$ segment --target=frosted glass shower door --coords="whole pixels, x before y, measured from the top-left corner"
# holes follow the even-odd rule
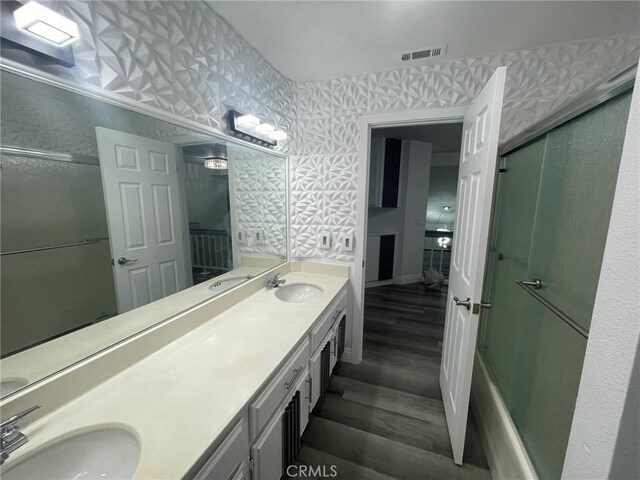
[[[587,339],[564,321],[558,311],[588,331],[600,272],[631,96],[627,92],[552,130],[505,156],[498,182],[490,260],[491,268],[487,297],[493,308],[484,314],[479,348],[493,375],[529,455],[540,477],[546,479],[560,479],[579,385]],[[517,284],[516,280],[542,280],[542,288],[534,292],[554,307],[554,311]]]
[[[530,260],[530,278],[542,279],[543,286],[539,293],[586,329],[589,328],[606,238],[630,104],[630,95],[621,95],[548,133]]]

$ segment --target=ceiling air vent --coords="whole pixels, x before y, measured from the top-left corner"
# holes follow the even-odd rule
[[[439,58],[445,56],[448,43],[435,46],[423,48],[412,52],[405,52],[401,54],[401,59],[403,62],[412,61],[423,60],[427,60]]]

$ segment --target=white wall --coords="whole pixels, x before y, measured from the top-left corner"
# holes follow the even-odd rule
[[[637,370],[632,374],[640,337],[640,200],[639,196],[640,170],[640,76],[636,80],[611,217],[585,357],[583,370],[562,477],[568,479],[639,478],[638,463],[638,413],[624,408],[637,408]],[[622,418],[629,422],[637,421],[635,425],[626,423]]]
[[[291,186],[292,214],[292,257],[311,257],[353,262],[353,254],[341,250],[343,236],[354,232],[356,220],[357,158],[359,135],[358,117],[363,114],[469,105],[498,66],[508,66],[500,140],[504,141],[546,116],[559,106],[623,67],[638,61],[640,38],[637,34],[616,36],[514,51],[485,56],[452,60],[420,67],[366,73],[297,84],[297,139],[292,151],[295,155],[291,157],[291,176],[296,179]],[[329,231],[337,241],[329,251],[318,248],[317,238],[320,231]]]
[[[81,39],[73,45],[76,65],[71,68],[51,64],[32,54],[3,45],[2,56],[57,76],[89,84],[205,125],[226,130],[225,114],[230,107],[253,114],[287,132],[290,138],[279,147],[287,152],[295,135],[295,83],[282,75],[236,32],[226,21],[216,14],[208,1],[98,1],[83,0],[47,2],[50,7],[78,23]]]
[[[431,163],[431,143],[403,140],[402,144],[400,176],[397,208],[377,208],[369,207],[368,218],[368,234],[396,234],[394,265],[394,279],[401,281],[418,281],[421,273],[422,256],[425,222],[425,215],[429,183],[429,175]]]
[[[426,218],[425,214],[427,205],[431,164],[432,145],[424,142],[408,141],[403,143],[408,143],[410,160],[407,173],[402,248],[401,266],[398,280],[402,282],[420,281],[421,276]]]

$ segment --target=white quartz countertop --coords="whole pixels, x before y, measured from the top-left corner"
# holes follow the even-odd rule
[[[298,271],[285,274],[286,283],[302,282],[317,285],[324,290],[322,296],[307,303],[286,303],[276,298],[273,290],[263,289],[146,358],[29,426],[24,431],[30,442],[15,452],[4,466],[5,470],[45,444],[78,431],[97,429],[103,426],[121,426],[130,431],[139,439],[141,448],[140,459],[134,479],[175,479],[183,477],[218,438],[287,357],[347,282],[345,277]]]

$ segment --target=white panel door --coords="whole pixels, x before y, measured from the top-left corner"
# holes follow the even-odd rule
[[[469,400],[487,246],[497,155],[498,140],[506,71],[506,67],[499,67],[472,104],[464,118],[457,198],[457,211],[446,310],[446,318],[440,376],[440,383],[455,463],[462,464]]]
[[[175,145],[98,127],[96,131],[108,222],[110,242],[119,314],[128,311],[174,293],[186,287],[185,261],[176,154]]]

